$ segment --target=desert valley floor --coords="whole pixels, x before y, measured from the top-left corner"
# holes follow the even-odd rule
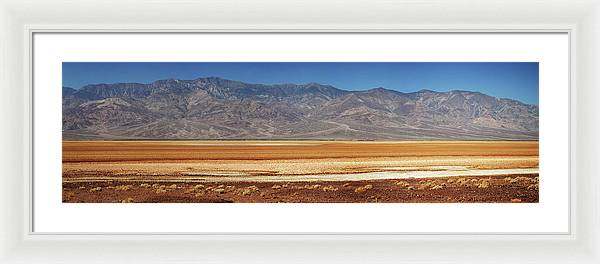
[[[272,203],[281,202],[306,203],[355,203],[378,202],[388,203],[467,202],[539,202],[539,162],[537,141],[283,141],[63,141],[62,159],[63,187],[63,202],[109,203],[122,202],[156,203],[217,202]]]

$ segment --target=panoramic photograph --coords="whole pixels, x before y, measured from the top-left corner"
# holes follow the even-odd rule
[[[62,202],[67,203],[539,203],[539,64],[535,62],[62,62]]]

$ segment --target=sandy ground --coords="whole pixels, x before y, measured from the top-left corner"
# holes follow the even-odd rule
[[[452,177],[429,179],[383,180],[361,181],[281,182],[277,183],[265,182],[230,182],[226,183],[164,182],[120,182],[116,181],[63,183],[63,202],[138,203],[228,203],[232,202],[255,203],[274,203],[281,202],[304,203],[445,203],[469,202],[488,203],[494,202],[534,203],[539,201],[538,187],[539,179],[536,175],[513,175],[509,176],[477,177]]]
[[[538,202],[538,142],[480,141],[386,142],[312,141],[63,141],[63,202],[70,202]],[[462,179],[460,184],[455,184],[456,179]]]

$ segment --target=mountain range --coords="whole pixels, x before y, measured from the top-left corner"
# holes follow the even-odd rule
[[[515,100],[490,96],[479,92],[455,90],[446,92],[438,92],[429,90],[407,93],[381,88],[375,88],[363,91],[349,91],[318,83],[269,85],[253,84],[213,77],[190,80],[159,80],[149,84],[133,83],[93,84],[77,89],[62,87],[63,139],[289,139],[372,140],[538,140],[539,109],[537,105],[526,104]]]

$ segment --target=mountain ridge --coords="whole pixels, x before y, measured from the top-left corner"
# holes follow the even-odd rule
[[[208,77],[189,80],[168,79],[158,80],[148,84],[134,83],[90,84],[77,90],[63,86],[63,138],[69,139],[304,139],[395,140],[538,140],[539,107],[512,99],[494,97],[478,92],[455,90],[444,92],[425,90],[408,93],[377,87],[362,91],[350,91],[312,82],[303,84],[254,84],[214,77]]]

